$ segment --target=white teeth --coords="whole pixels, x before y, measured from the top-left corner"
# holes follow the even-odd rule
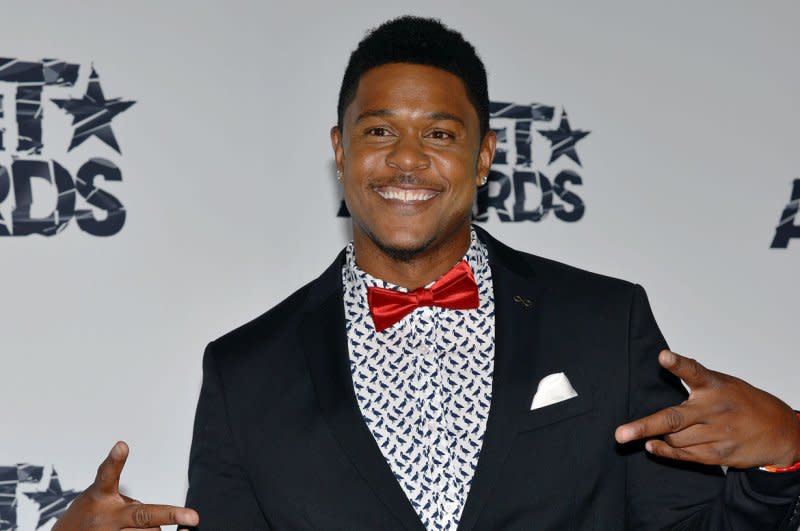
[[[376,190],[379,195],[385,199],[405,201],[407,202],[414,201],[424,201],[432,198],[438,193],[428,190]]]

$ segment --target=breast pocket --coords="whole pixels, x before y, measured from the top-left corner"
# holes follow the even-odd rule
[[[519,431],[527,431],[534,430],[586,414],[592,410],[594,406],[592,401],[586,396],[580,396],[580,395],[560,402],[529,411],[523,413],[519,425]]]

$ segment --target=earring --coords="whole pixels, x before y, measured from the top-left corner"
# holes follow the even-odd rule
[[[483,186],[487,183],[488,179],[488,175],[483,175],[485,176],[481,176],[479,180],[479,186]]]
[[[337,175],[337,179],[341,184],[342,178],[342,171],[338,169],[336,171]]]

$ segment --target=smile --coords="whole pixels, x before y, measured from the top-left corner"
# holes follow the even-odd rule
[[[406,203],[427,201],[438,195],[438,191],[422,188],[410,189],[388,186],[384,186],[374,189],[381,197],[387,200],[401,201]]]

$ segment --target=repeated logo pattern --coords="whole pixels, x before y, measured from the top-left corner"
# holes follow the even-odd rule
[[[121,149],[112,128],[112,120],[136,102],[119,98],[107,98],[101,86],[100,77],[93,65],[84,65],[53,59],[28,61],[17,58],[0,57],[0,237],[18,237],[36,234],[51,237],[63,231],[73,219],[80,229],[87,234],[104,237],[116,234],[124,227],[127,212],[121,201],[100,182],[122,182],[122,171],[118,165]],[[50,210],[40,207],[49,204],[56,205]],[[37,213],[50,212],[44,217]]]
[[[795,222],[800,210],[800,179],[795,179],[792,184],[791,198],[783,210],[776,228],[772,242],[770,247],[774,249],[784,249],[788,247],[790,240],[795,239],[800,239],[800,225]]]
[[[0,466],[0,531],[14,531],[20,529],[40,529],[63,514],[67,507],[81,492],[72,490],[63,490],[57,473],[54,467],[45,475],[45,467],[22,463],[14,466]]]
[[[343,270],[344,302],[351,368],[357,401],[366,423],[400,485],[428,531],[457,529],[481,449],[490,405],[494,362],[494,304],[491,273],[485,248],[473,231],[471,245],[465,258],[473,270],[479,289],[480,307],[472,310],[454,310],[431,307],[418,308],[395,325],[379,333],[375,331],[367,301],[367,286],[404,290],[369,275],[357,267],[352,242],[347,249],[347,259]]]

